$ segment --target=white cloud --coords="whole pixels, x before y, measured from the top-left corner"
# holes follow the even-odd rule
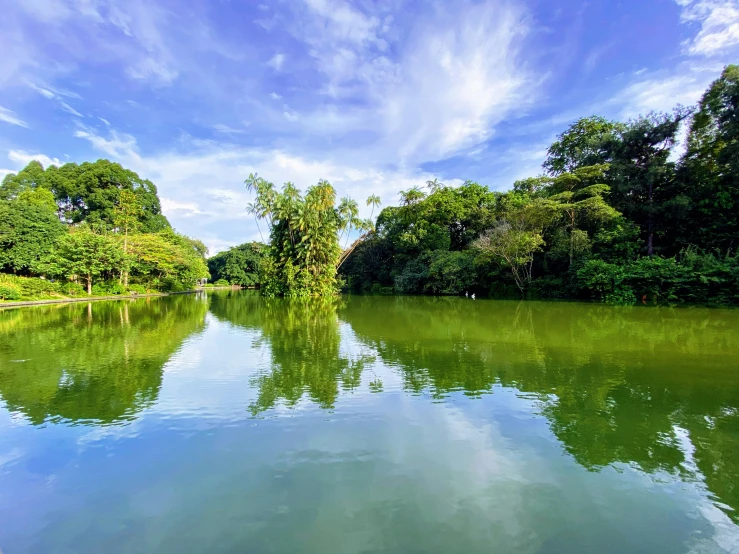
[[[85,126],[81,126],[73,135],[78,138],[82,138],[89,141],[94,148],[114,158],[127,161],[129,163],[136,163],[140,161],[140,157],[137,151],[137,145],[134,137],[127,134],[120,134],[114,130],[110,130],[109,138],[105,138],[99,135],[96,130]]]
[[[27,123],[18,117],[16,113],[11,110],[5,108],[0,105],[0,121],[13,125],[27,128],[29,127]]]
[[[42,96],[47,99],[56,101],[58,103],[62,110],[78,117],[83,117],[83,115],[61,98],[63,97],[82,98],[77,94],[69,91],[57,90],[47,86],[40,86],[32,82],[27,82],[28,86],[37,92]]]
[[[68,113],[69,113],[78,117],[83,117],[83,115],[71,106],[65,102],[60,102],[60,105],[62,109]]]
[[[193,202],[181,202],[164,197],[161,197],[161,203],[162,209],[165,215],[171,216],[178,212],[186,217],[197,215],[204,215],[204,212],[200,210],[197,204]]]
[[[247,131],[240,129],[234,128],[224,124],[217,124],[213,126],[214,130],[219,133],[229,135],[234,135],[243,134]]]
[[[684,43],[684,51],[690,55],[711,56],[723,53],[739,44],[739,1],[735,0],[675,0],[682,7],[681,20],[686,23],[700,24],[700,29],[696,36]]]
[[[628,118],[654,111],[666,112],[671,110],[678,104],[689,106],[695,104],[705,91],[708,85],[716,76],[714,72],[694,71],[687,69],[682,71],[665,73],[641,74],[631,82],[613,99],[614,103],[622,106],[620,117]]]
[[[414,164],[445,158],[460,150],[485,141],[493,134],[495,125],[515,108],[520,110],[535,99],[534,84],[518,54],[528,30],[526,12],[505,0],[483,3],[465,2],[450,10],[435,4],[431,12],[419,14],[409,29],[399,28],[387,14],[366,15],[343,1],[307,0],[310,11],[300,17],[301,26],[291,29],[295,36],[306,43],[319,71],[326,77],[322,91],[328,100],[318,111],[299,113],[307,132],[321,134],[337,140],[347,133],[364,133],[377,138],[373,147],[363,149],[363,155],[374,155],[376,161]],[[387,53],[389,43],[398,47],[392,60]]]
[[[178,76],[178,72],[168,67],[162,62],[151,57],[147,57],[135,65],[128,68],[128,75],[136,79],[143,79],[152,80],[160,84],[167,85],[171,83]]]
[[[20,150],[10,150],[8,154],[8,159],[16,164],[19,169],[27,165],[29,162],[34,160],[40,162],[45,167],[52,165],[60,166],[62,164],[58,158],[51,158],[43,154],[33,154]]]
[[[270,95],[271,98],[275,100],[278,100],[282,98],[281,95],[277,94],[276,92],[272,92]]]
[[[244,179],[251,173],[256,172],[280,186],[287,181],[295,182],[302,190],[325,178],[334,185],[339,196],[349,195],[359,201],[361,217],[368,217],[370,209],[364,205],[364,200],[370,193],[378,194],[385,205],[397,204],[397,191],[422,184],[437,176],[430,173],[410,170],[387,171],[369,167],[362,167],[348,161],[344,163],[302,157],[283,150],[246,148],[216,141],[195,141],[189,138],[179,145],[184,149],[167,151],[152,155],[140,154],[135,137],[111,129],[105,137],[93,128],[82,127],[75,133],[76,137],[89,141],[93,148],[137,172],[141,177],[150,179],[157,185],[165,214],[179,231],[202,239],[210,246],[219,250],[248,240],[259,240],[259,232],[253,218],[246,211],[246,204],[253,199],[245,190]]]
[[[285,61],[285,55],[281,53],[276,53],[266,64],[271,67],[277,71],[281,71]]]

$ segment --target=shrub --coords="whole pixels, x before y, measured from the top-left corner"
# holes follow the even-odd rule
[[[229,286],[230,284],[227,280],[223,279],[218,279],[214,284],[214,286]]]
[[[141,284],[129,284],[128,290],[132,293],[145,294],[148,292],[145,286]]]
[[[20,300],[22,297],[21,291],[16,287],[8,283],[0,283],[0,300]]]
[[[576,273],[576,279],[578,287],[587,291],[596,298],[610,303],[625,304],[633,303],[636,299],[633,290],[626,281],[627,277],[626,271],[620,266],[597,259],[590,259]]]
[[[75,297],[82,296],[86,295],[86,291],[84,287],[78,283],[70,282],[65,282],[60,285],[60,292],[64,295],[70,297]]]

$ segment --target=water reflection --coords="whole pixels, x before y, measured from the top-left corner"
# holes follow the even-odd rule
[[[0,311],[0,395],[8,410],[22,414],[32,423],[57,422],[109,425],[130,422],[147,406],[155,405],[162,386],[162,368],[188,337],[207,328],[207,314],[237,330],[248,330],[237,350],[225,352],[230,358],[254,357],[257,350],[267,355],[249,377],[253,393],[243,415],[266,417],[277,408],[291,408],[307,401],[327,410],[340,410],[343,394],[392,391],[374,371],[379,366],[400,380],[404,396],[424,394],[439,402],[495,394],[503,388],[533,400],[556,440],[579,465],[593,472],[628,466],[661,480],[666,475],[705,488],[714,502],[737,523],[739,516],[739,310],[613,308],[599,305],[466,301],[462,299],[348,297],[333,301],[266,300],[256,294],[230,292],[203,296]],[[197,363],[196,371],[209,372],[207,358]],[[214,330],[212,341],[224,345]]]
[[[265,299],[253,294],[216,295],[212,300],[211,311],[216,317],[243,328],[257,331],[259,337],[252,346],[257,347],[269,346],[270,360],[266,367],[255,376],[252,383],[258,392],[256,400],[248,406],[251,414],[255,415],[275,407],[280,402],[289,407],[294,407],[305,395],[324,409],[333,409],[341,390],[353,390],[359,386],[363,369],[367,363],[374,361],[373,357],[362,354],[351,356],[342,351],[340,330],[337,309],[342,300],[335,299],[297,299],[291,300]]]
[[[403,298],[352,298],[340,312],[363,342],[372,345],[385,363],[393,363],[403,373],[405,386],[414,391],[429,389],[436,398],[457,390],[473,395],[491,391],[495,382],[536,396],[554,434],[579,463],[592,471],[621,462],[651,473],[663,471],[686,480],[703,481],[735,521],[739,521],[739,353],[739,312],[701,309],[686,310],[625,308],[574,304],[461,302],[455,299]]]
[[[0,310],[0,395],[9,411],[21,414],[34,424],[64,421],[75,424],[106,425],[131,421],[143,409],[157,401],[162,381],[162,368],[186,337],[203,329],[208,303],[183,296],[164,299],[143,299],[134,301],[104,302],[7,310]]]

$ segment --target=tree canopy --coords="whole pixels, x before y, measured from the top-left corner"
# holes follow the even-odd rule
[[[376,227],[340,268],[349,290],[380,293],[477,294],[555,298],[598,298],[616,302],[684,302],[739,303],[739,86],[739,66],[728,66],[704,95],[696,109],[678,106],[670,113],[649,113],[621,123],[594,115],[576,120],[557,137],[547,152],[540,174],[516,181],[509,192],[494,192],[472,181],[454,189],[434,179],[427,182],[427,192],[416,186],[400,193],[399,205],[383,209],[377,218]],[[680,129],[689,129],[684,154],[679,149]]]
[[[135,173],[107,160],[99,160],[93,163],[53,165],[45,169],[35,160],[16,174],[8,174],[0,185],[0,272],[29,277],[45,277],[83,283],[88,294],[99,293],[117,294],[131,290],[180,290],[194,286],[197,279],[209,276],[205,260],[207,250],[201,241],[176,234],[162,214],[156,186]],[[6,283],[3,296],[16,299],[31,296],[75,293],[76,288],[40,282],[34,285],[16,281]]]

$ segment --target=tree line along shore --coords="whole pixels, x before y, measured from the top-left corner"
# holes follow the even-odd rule
[[[218,284],[257,287],[267,296],[307,297],[330,296],[342,291],[382,294],[486,295],[496,297],[599,300],[611,303],[700,303],[730,305],[739,303],[739,66],[729,65],[710,86],[696,106],[678,106],[670,113],[648,113],[622,123],[591,115],[573,122],[549,147],[539,175],[517,181],[504,193],[473,181],[451,187],[437,180],[400,192],[400,205],[381,208],[378,195],[369,196],[370,219],[360,219],[357,200],[339,197],[331,184],[323,180],[303,192],[290,182],[280,188],[254,173],[245,182],[255,199],[246,208],[255,218],[262,240],[237,246],[208,258],[203,242],[176,233],[163,215],[155,185],[109,160],[44,168],[35,161],[16,174],[7,175],[0,186],[0,300],[189,289],[203,276]],[[684,128],[685,141],[677,140]]]

